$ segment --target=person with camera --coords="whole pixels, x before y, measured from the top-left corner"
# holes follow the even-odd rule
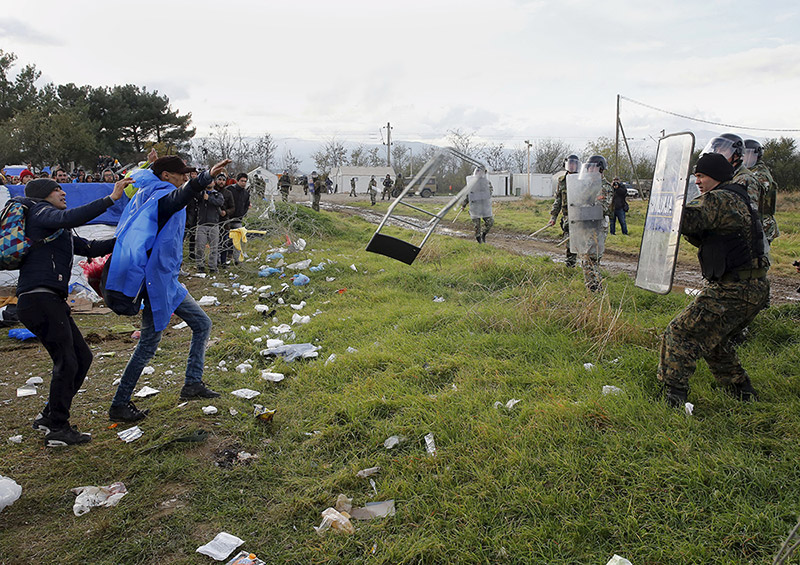
[[[616,223],[619,221],[623,236],[628,234],[626,219],[626,214],[629,209],[629,205],[627,202],[627,189],[616,177],[612,183],[613,193],[613,217],[610,224],[610,234],[615,236]]]
[[[213,273],[217,272],[219,256],[220,234],[220,222],[225,202],[224,196],[221,191],[224,187],[227,179],[226,174],[222,173],[215,176],[213,184],[205,189],[197,204],[197,225],[195,246],[195,256],[198,271],[205,272],[205,247],[209,246],[208,260],[207,264],[209,272]]]

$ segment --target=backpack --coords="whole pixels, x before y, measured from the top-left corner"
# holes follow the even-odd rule
[[[28,210],[35,203],[33,200],[16,197],[8,200],[0,214],[0,270],[14,270],[18,269],[28,252],[34,247],[53,241],[63,233],[62,228],[42,240],[32,241],[25,235],[25,226]]]
[[[143,302],[143,294],[141,291],[134,297],[130,297],[119,291],[111,290],[106,288],[106,284],[111,263],[111,254],[106,261],[101,274],[100,287],[102,296],[107,307],[117,314],[127,316],[135,316],[141,309]]]

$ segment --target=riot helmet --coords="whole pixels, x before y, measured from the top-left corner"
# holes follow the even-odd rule
[[[763,156],[763,146],[756,140],[748,139],[744,141],[743,166],[749,168],[755,165]]]
[[[569,173],[577,173],[580,169],[581,165],[580,160],[577,155],[572,154],[564,159],[564,169]]]
[[[598,155],[594,155],[588,159],[586,165],[592,166],[602,174],[607,168],[607,163],[606,159],[602,156]],[[592,170],[591,168],[588,170]]]
[[[744,150],[744,143],[741,137],[735,134],[730,133],[726,133],[716,137],[712,138],[705,147],[701,153],[701,155],[708,153],[718,153],[723,155],[734,167],[741,163]]]

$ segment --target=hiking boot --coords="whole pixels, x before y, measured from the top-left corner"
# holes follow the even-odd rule
[[[485,243],[486,241],[486,234],[482,234],[481,237],[481,243]]]
[[[677,408],[683,408],[687,401],[689,391],[672,386],[666,386],[664,390],[664,396],[667,403],[670,407]]]
[[[112,405],[109,409],[109,419],[113,422],[135,422],[144,419],[150,410],[141,410],[137,409],[133,402],[129,402],[125,405],[116,406]]]
[[[215,398],[220,396],[220,394],[206,387],[205,383],[201,381],[199,382],[184,385],[180,393],[180,398],[183,400],[187,400],[205,398]]]
[[[743,402],[752,402],[758,400],[758,394],[748,377],[745,381],[738,383],[734,383],[727,386],[728,392],[737,399]]]
[[[60,447],[72,445],[77,445],[87,443],[91,441],[91,434],[79,432],[76,427],[67,425],[63,428],[58,430],[51,430],[45,437],[45,443],[46,447]]]
[[[40,412],[34,419],[32,426],[33,430],[41,431],[45,433],[49,433],[52,427],[52,423],[49,417],[45,416]]]

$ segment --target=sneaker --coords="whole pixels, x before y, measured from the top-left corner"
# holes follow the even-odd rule
[[[76,427],[68,425],[60,430],[51,430],[45,437],[45,443],[46,447],[60,447],[87,443],[91,441],[91,434],[79,432]]]
[[[206,387],[205,383],[201,381],[199,382],[184,385],[180,393],[180,399],[185,400],[204,398],[215,398],[220,396],[220,394]]]
[[[141,410],[137,409],[133,402],[129,401],[126,405],[116,406],[112,405],[109,409],[109,419],[113,422],[134,422],[139,421],[145,418],[149,412],[149,410]]]
[[[730,394],[742,402],[752,402],[758,400],[758,394],[748,377],[744,382],[728,385],[727,389]]]
[[[49,417],[45,416],[40,412],[34,419],[32,426],[34,430],[41,431],[46,433],[50,432],[52,427],[52,423]]]
[[[675,408],[683,408],[688,399],[688,391],[671,386],[666,386],[664,392],[666,401],[669,406]]]

